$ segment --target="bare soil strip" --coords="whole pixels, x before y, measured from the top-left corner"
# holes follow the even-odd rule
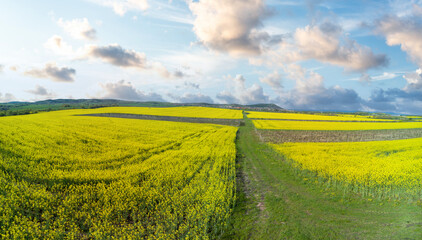
[[[416,138],[422,137],[422,129],[392,129],[390,130],[365,130],[345,131],[341,131],[299,130],[256,130],[258,135],[262,141],[275,143],[292,142],[346,142],[369,141],[377,141],[394,140]]]
[[[285,121],[303,121],[322,122],[363,122],[368,123],[366,122],[375,123],[387,123],[398,122],[402,122],[404,121],[397,120],[387,121],[383,121],[383,119],[379,119],[379,121],[375,121],[353,120],[355,121],[349,120],[329,120],[305,119],[288,119],[262,118],[250,118],[248,119],[255,120],[266,120]]]
[[[200,118],[179,117],[165,116],[147,115],[135,114],[131,114],[111,113],[102,113],[98,114],[91,114],[77,115],[80,116],[85,116],[108,117],[120,118],[139,119],[151,120],[168,121],[180,122],[199,123],[203,123],[216,124],[234,126],[240,126],[243,121],[242,119],[222,119]]]

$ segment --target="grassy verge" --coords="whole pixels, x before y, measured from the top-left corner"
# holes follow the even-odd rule
[[[264,143],[260,142],[251,121],[246,119],[246,125],[240,127],[237,141],[238,159],[238,198],[233,215],[229,223],[223,239],[422,239],[422,206],[420,202],[411,203],[363,198],[358,194],[352,193],[345,193],[336,189],[327,188],[320,184],[316,183],[317,179],[309,179],[305,181],[299,177],[296,170],[276,152],[269,146]]]

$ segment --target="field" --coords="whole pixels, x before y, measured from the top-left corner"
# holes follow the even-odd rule
[[[256,131],[262,141],[274,143],[295,142],[352,142],[375,141],[397,140],[415,138],[422,138],[422,128],[417,128],[415,129],[401,129],[379,130],[349,130],[345,131],[337,130],[268,130],[262,129]]]
[[[180,107],[160,108],[138,107],[108,107],[106,108],[90,109],[83,112],[79,112],[82,110],[75,110],[81,114],[90,114],[111,113],[134,114],[150,115],[163,116],[204,118],[229,119],[243,119],[242,110],[235,110],[215,108],[201,107]]]
[[[392,189],[403,191],[417,197],[421,197],[422,167],[422,143],[420,122],[339,122],[307,121],[253,120],[253,122],[258,129],[270,129],[268,130],[257,130],[258,134],[262,140],[267,142],[287,159],[291,160],[295,168],[312,172],[318,177],[322,177],[330,182],[357,189],[371,189],[374,194],[388,196],[394,196],[393,192],[397,195],[398,191],[393,191]],[[317,116],[318,121],[321,116]],[[277,131],[273,129],[282,129]]]
[[[329,115],[311,114],[289,113],[280,113],[264,112],[260,112],[248,111],[248,118],[255,119],[273,119],[296,120],[302,120],[325,121],[396,121],[398,120],[387,119],[375,118],[371,116],[349,115]]]
[[[421,196],[422,190],[422,138],[415,138],[413,139],[386,141],[364,142],[313,143],[312,142],[302,143],[294,143],[270,144],[278,151],[289,159],[293,159],[297,167],[315,172],[320,176],[340,182],[390,190],[395,188],[404,188]]]
[[[327,115],[299,114],[288,120],[257,120],[239,110],[198,107],[149,108],[145,107],[107,107],[94,109],[75,109],[0,118],[0,239],[420,239],[422,233],[422,122],[411,121],[389,122],[335,120],[323,121],[322,117],[333,118]],[[241,121],[242,125],[228,126],[223,124]],[[302,119],[304,115],[312,116],[316,119]],[[360,118],[351,114],[345,118]]]
[[[0,235],[2,239],[72,239],[147,238],[176,239],[199,238],[203,239],[214,238],[220,234],[230,214],[235,197],[235,139],[237,128],[228,126],[143,120],[72,116],[88,110],[71,110],[12,117],[0,117],[0,155]]]
[[[334,122],[312,121],[292,121],[270,120],[253,120],[254,125],[259,129],[269,129],[292,130],[356,130],[372,130],[403,129],[407,129],[422,128],[422,122],[357,122]]]

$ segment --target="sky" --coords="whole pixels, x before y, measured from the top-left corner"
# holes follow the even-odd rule
[[[100,98],[139,101],[161,101],[187,103],[199,102],[252,104],[263,103],[274,103],[285,109],[327,111],[376,111],[401,114],[422,114],[422,0],[302,0],[81,0],[5,0],[0,3],[0,102],[19,101],[33,101],[62,98]]]

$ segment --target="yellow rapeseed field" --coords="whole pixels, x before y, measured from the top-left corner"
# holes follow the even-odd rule
[[[288,120],[284,121],[280,120],[253,120],[255,127],[259,129],[269,129],[292,130],[371,130],[394,129],[403,129],[422,128],[422,122],[334,122],[312,121],[292,121]]]
[[[310,114],[288,113],[282,113],[264,112],[260,112],[248,111],[248,118],[257,119],[278,119],[301,120],[315,120],[338,121],[394,121],[389,119],[381,119],[371,118],[366,116],[352,115],[343,115],[333,116],[314,114]]]
[[[0,118],[0,239],[193,239],[215,239],[221,231],[230,215],[235,196],[235,146],[236,128],[228,126],[144,120],[80,116],[73,115],[99,111],[95,109],[61,111]],[[236,113],[232,114],[216,111],[219,117],[237,117]],[[180,114],[192,116],[200,110],[184,112],[179,108]],[[127,112],[125,108],[112,108],[116,111]],[[201,116],[211,116],[208,108]]]
[[[242,119],[243,115],[241,110],[236,110],[216,108],[204,107],[175,107],[161,108],[139,107],[107,107],[103,108],[84,110],[74,110],[82,114],[91,113],[114,113],[137,114],[165,116],[183,117],[206,118],[231,119]]]
[[[306,169],[315,172],[320,176],[331,178],[348,183],[355,183],[362,184],[366,186],[397,186],[412,189],[416,189],[420,190],[422,186],[422,138],[387,141],[361,142],[318,143],[293,143],[271,144],[273,147],[288,158],[293,160],[299,168]]]

